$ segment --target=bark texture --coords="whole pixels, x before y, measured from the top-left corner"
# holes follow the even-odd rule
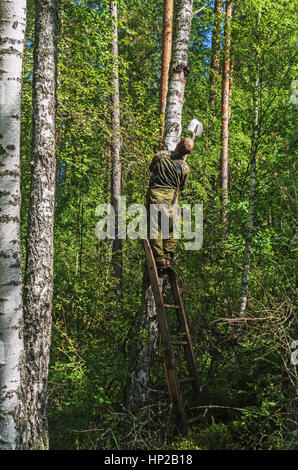
[[[234,69],[234,64],[232,55],[230,61],[230,65],[229,90],[229,116],[228,114],[229,122],[229,127],[232,113],[232,95],[233,87]]]
[[[33,128],[31,185],[27,240],[27,253],[24,284],[24,304],[26,385],[25,389],[26,419],[26,429],[24,434],[25,448],[30,449],[48,449],[47,414],[47,403],[46,396],[49,358],[50,354],[53,277],[53,239],[56,163],[55,131],[56,127],[56,52],[57,30],[57,11],[56,0],[35,0],[35,39],[34,62],[33,97]]]
[[[222,121],[222,140],[221,163],[221,168],[220,177],[222,194],[221,198],[222,202],[222,219],[224,227],[226,226],[227,222],[228,189],[228,162],[229,140],[229,108],[230,86],[230,57],[231,33],[232,0],[226,0],[226,11],[224,41],[224,54],[222,78],[222,101],[221,105]]]
[[[159,333],[159,326],[154,297],[146,271],[145,270],[143,281],[143,296],[142,300],[143,312],[137,327],[139,334],[135,344],[135,348],[133,354],[133,363],[131,376],[127,391],[126,401],[129,407],[134,409],[145,404],[149,397],[150,374],[154,356],[156,350]],[[162,278],[160,281],[162,288]]]
[[[258,73],[254,84],[253,99],[253,126],[250,161],[250,185],[249,198],[248,217],[246,241],[244,255],[244,260],[242,278],[242,288],[240,304],[240,316],[244,315],[246,309],[248,296],[248,281],[250,269],[250,263],[252,247],[253,237],[254,223],[255,201],[256,171],[256,157],[258,145],[259,123],[259,77]]]
[[[192,19],[193,5],[193,0],[180,0],[178,6],[176,18],[175,32],[172,57],[171,70],[167,102],[165,123],[164,146],[167,150],[174,150],[177,143],[181,135],[182,129],[181,125],[186,78],[189,73],[188,60],[189,43]]]
[[[160,108],[161,130],[161,143],[163,138],[164,130],[164,126],[166,106],[167,96],[168,91],[169,73],[171,60],[172,48],[172,40],[173,18],[173,0],[164,0],[163,30],[162,51],[162,66],[161,70],[160,93]]]
[[[111,164],[112,168],[111,179],[111,201],[115,211],[115,238],[113,242],[112,250],[113,254],[112,259],[115,275],[119,280],[121,288],[123,267],[122,256],[122,241],[118,236],[119,232],[118,221],[118,215],[121,210],[121,159],[120,152],[121,148],[120,125],[120,104],[119,81],[118,56],[118,16],[117,1],[110,1],[110,10],[112,21],[112,43],[111,48],[113,64],[112,73],[113,92],[112,101],[111,126]]]
[[[259,98],[260,90],[260,68],[259,64],[260,58],[259,52],[256,55],[256,72],[253,91],[253,120],[251,144],[250,165],[250,182],[249,199],[248,216],[246,240],[244,253],[244,257],[242,277],[242,284],[240,304],[240,316],[244,315],[246,309],[249,289],[248,279],[249,280],[250,265],[253,239],[254,224],[255,202],[256,170],[256,157],[257,153],[260,129],[260,102]],[[258,26],[260,25],[262,13],[262,5],[260,5],[258,15]]]
[[[220,65],[220,40],[221,34],[222,12],[222,8],[223,0],[215,0],[214,5],[214,20],[212,38],[211,66],[210,71],[210,106],[212,110],[214,116],[216,111],[215,112],[216,107],[218,90],[218,81]]]
[[[0,450],[16,450],[21,448],[23,405],[21,399],[21,368],[23,353],[21,276],[20,225],[20,129],[22,64],[26,22],[26,0],[1,0],[0,5],[0,347],[1,351],[0,364]]]

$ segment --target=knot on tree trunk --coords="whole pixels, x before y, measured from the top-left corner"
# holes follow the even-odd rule
[[[175,73],[180,73],[182,71],[184,72],[184,76],[186,77],[188,76],[190,72],[190,67],[189,69],[188,65],[177,63],[179,64],[174,64],[172,68],[174,74]]]

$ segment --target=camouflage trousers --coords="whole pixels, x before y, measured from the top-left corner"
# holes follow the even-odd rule
[[[174,198],[175,190],[168,188],[149,188],[147,195],[147,213],[148,237],[156,262],[167,259],[172,261],[177,248],[177,241],[174,237],[173,217],[175,209],[178,207],[178,203],[177,198],[173,206],[172,203]],[[165,225],[166,230],[163,230]],[[156,213],[158,209],[158,215]]]

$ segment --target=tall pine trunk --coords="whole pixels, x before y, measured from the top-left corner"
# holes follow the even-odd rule
[[[229,89],[229,113],[228,111],[229,127],[232,113],[232,97],[234,72],[234,65],[233,58],[231,55],[230,64]]]
[[[180,0],[176,17],[175,35],[173,43],[173,50],[171,68],[171,74],[168,92],[165,123],[164,144],[165,148],[170,149],[174,149],[181,135],[181,124],[184,99],[185,82],[189,71],[188,66],[188,53],[192,16],[193,0]],[[142,309],[138,331],[140,331],[145,328],[147,335],[146,340],[141,335],[136,345],[134,353],[131,378],[128,384],[126,400],[133,408],[143,405],[148,400],[149,394],[150,374],[155,351],[157,344],[159,329],[158,321],[155,302],[148,274],[145,270],[143,279],[142,296]],[[160,283],[161,288],[164,286],[161,278]]]
[[[120,104],[119,81],[118,52],[118,14],[117,1],[110,1],[110,10],[112,22],[112,43],[111,48],[113,65],[112,63],[112,79],[113,91],[112,102],[111,125],[111,143],[110,147],[111,153],[111,201],[115,211],[115,238],[112,247],[112,262],[116,278],[118,279],[120,284],[118,287],[121,291],[123,269],[122,252],[122,241],[119,237],[118,215],[121,210],[121,160],[120,151],[121,147],[120,128]]]
[[[163,30],[162,51],[162,66],[161,70],[160,93],[160,109],[161,131],[161,142],[162,142],[164,131],[164,126],[166,107],[168,89],[169,75],[170,66],[172,50],[172,40],[173,18],[173,8],[174,0],[164,0]]]
[[[218,81],[220,65],[220,42],[221,32],[222,10],[222,0],[215,0],[214,5],[214,20],[212,38],[211,64],[210,67],[210,96],[209,98],[210,102],[210,106],[212,110],[212,114],[215,116],[218,91]]]
[[[226,233],[228,198],[228,164],[229,142],[229,108],[230,86],[230,57],[231,35],[232,0],[226,0],[224,44],[224,53],[222,77],[222,101],[221,105],[222,123],[222,142],[221,159],[220,180],[221,190],[222,212],[222,220],[224,228],[224,232]]]
[[[26,0],[1,0],[0,5],[0,450],[15,450],[22,447],[22,423],[23,407],[21,399],[21,376],[23,353],[21,271],[20,227],[20,206],[21,202],[20,187],[20,137],[22,64],[26,22]]]
[[[26,407],[26,429],[25,434],[27,449],[48,449],[47,414],[47,401],[46,396],[51,337],[51,326],[53,279],[53,240],[56,162],[55,130],[56,126],[56,52],[57,30],[57,11],[56,0],[35,0],[35,37],[34,60],[33,97],[33,127],[31,184],[27,239],[27,252],[24,285],[24,307],[26,371],[26,387],[25,391]]]

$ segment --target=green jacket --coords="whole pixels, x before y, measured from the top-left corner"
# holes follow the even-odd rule
[[[171,188],[182,191],[186,185],[189,175],[190,170],[186,162],[173,152],[163,150],[158,152],[153,159],[149,168],[152,174],[149,185],[150,189],[157,188]]]

